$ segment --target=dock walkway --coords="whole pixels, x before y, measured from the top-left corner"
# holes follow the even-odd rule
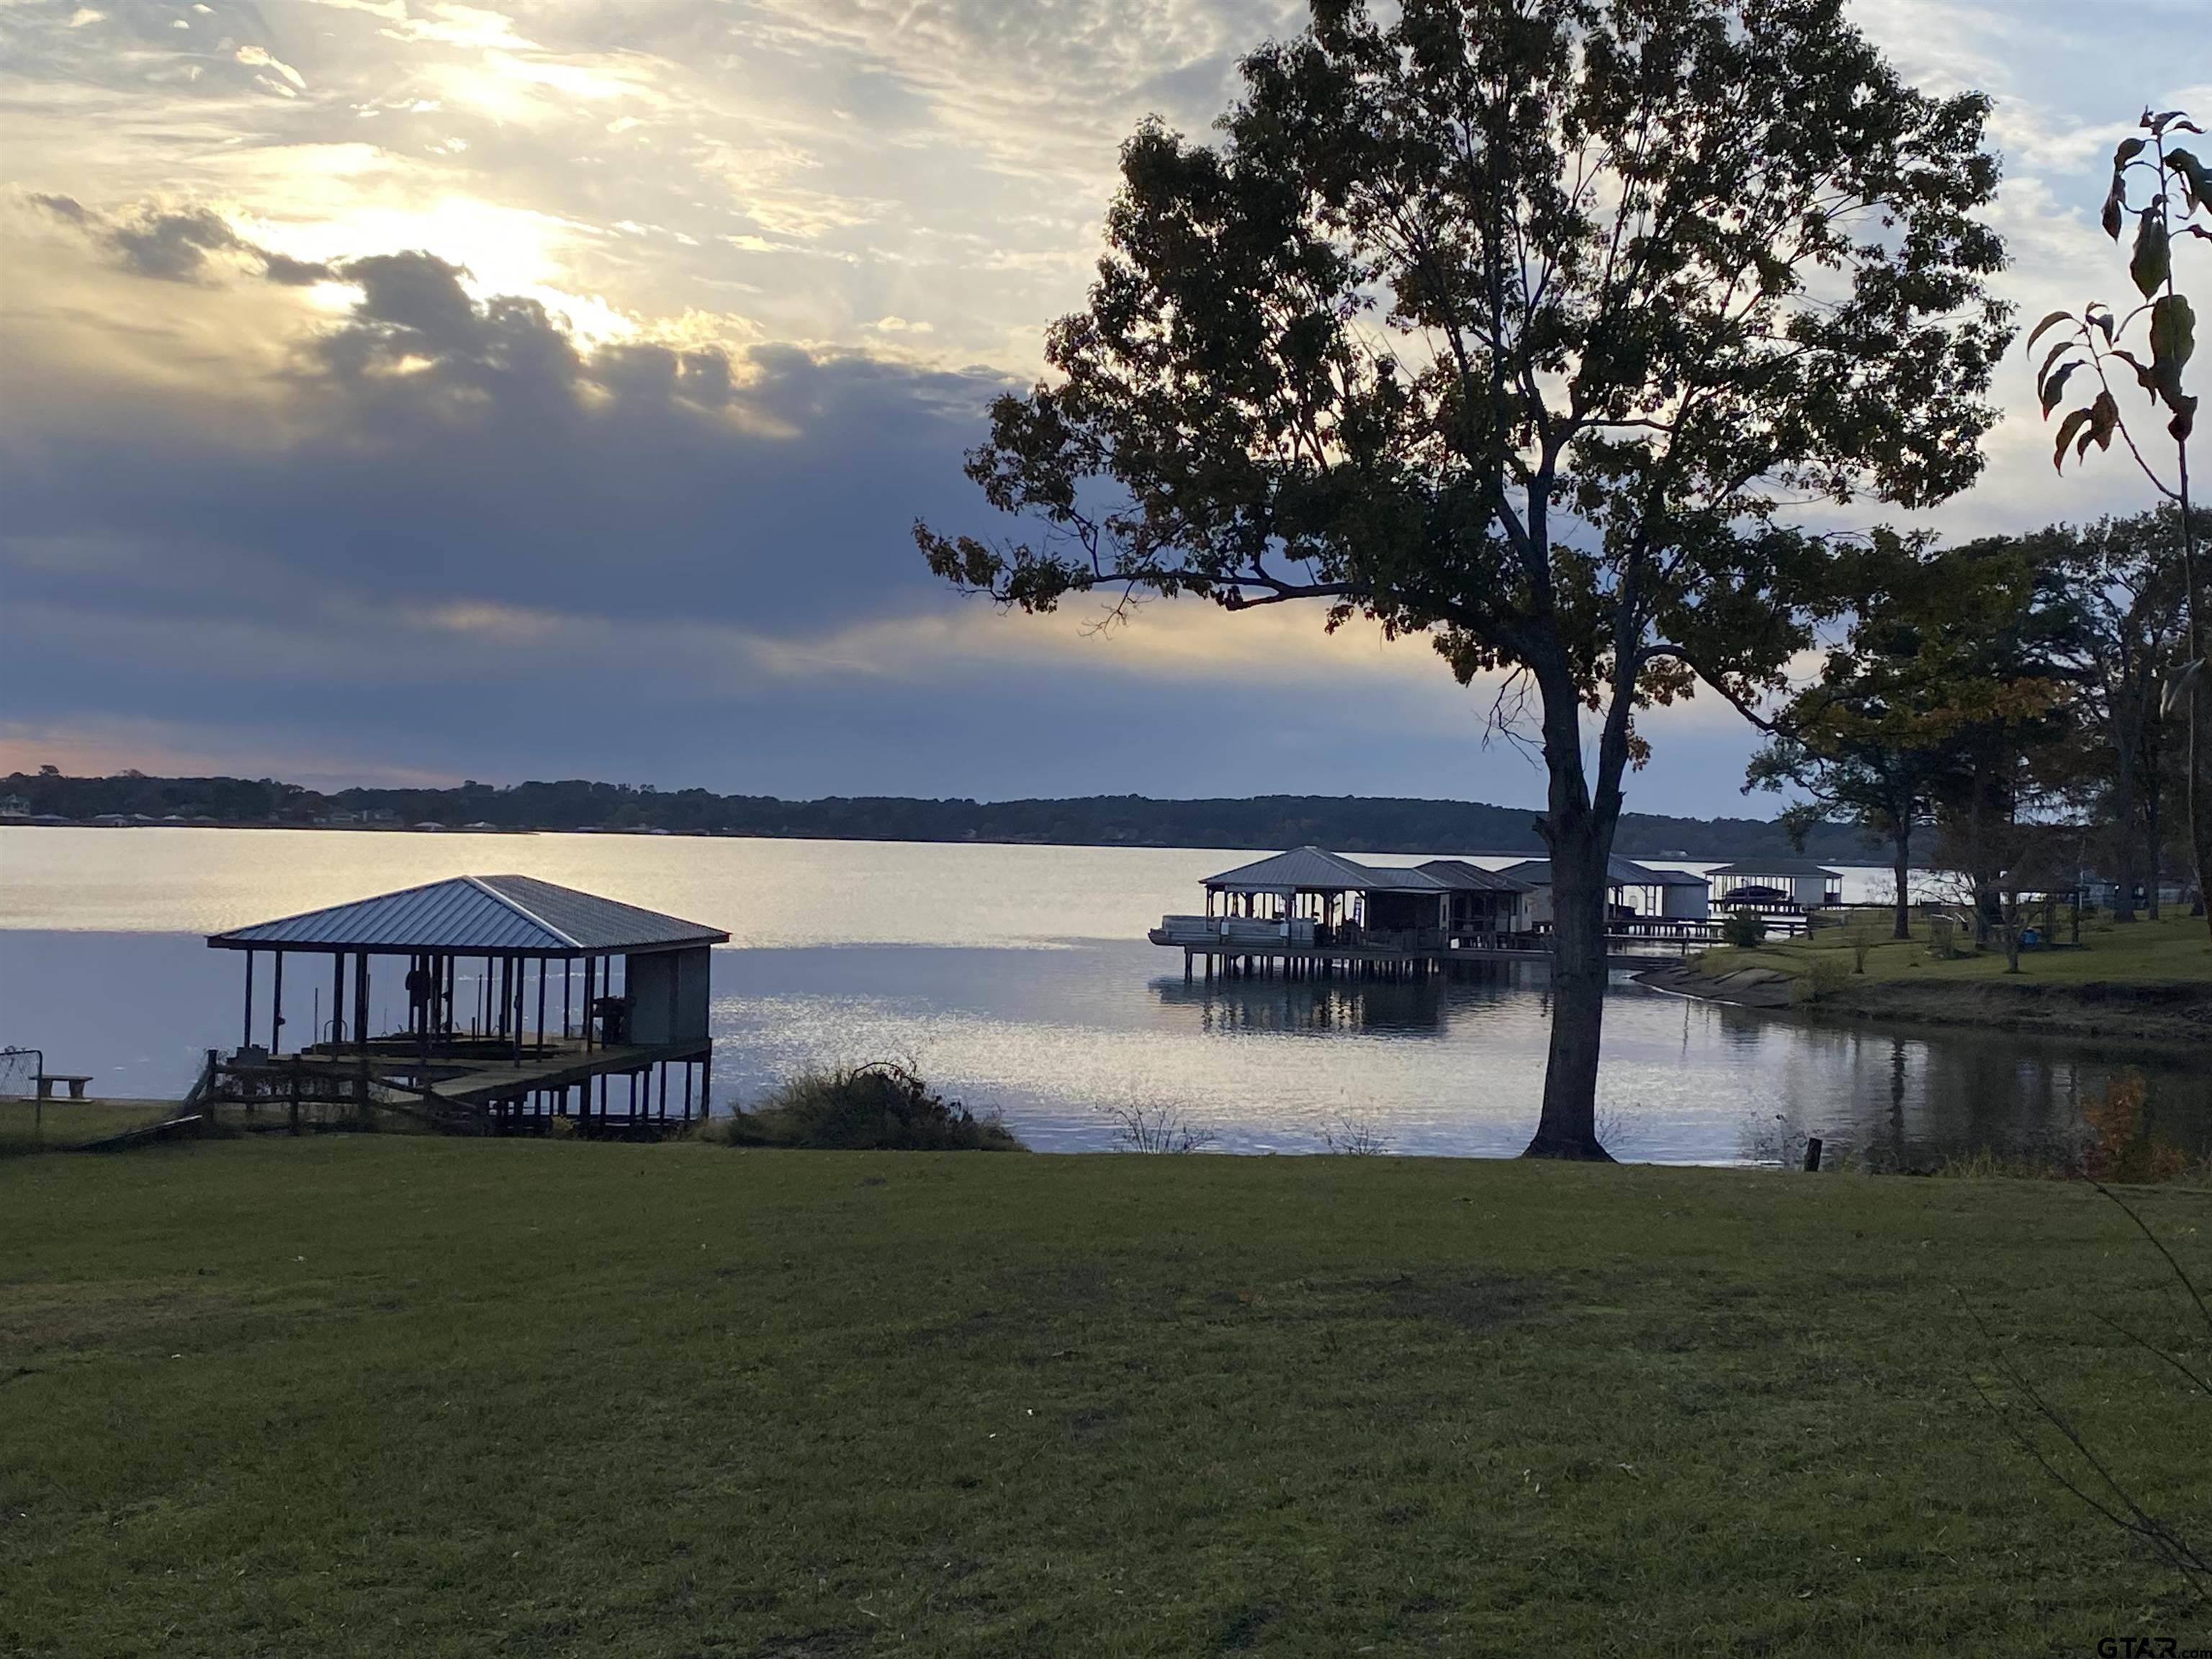
[[[429,1043],[402,1035],[377,1039],[362,1047],[319,1044],[294,1054],[271,1056],[255,1050],[210,1057],[205,1093],[210,1103],[283,1107],[296,1120],[303,1105],[396,1111],[445,1129],[477,1133],[568,1117],[581,1125],[622,1126],[690,1119],[705,1112],[707,1049],[697,1042],[605,1045],[549,1036],[542,1042]]]

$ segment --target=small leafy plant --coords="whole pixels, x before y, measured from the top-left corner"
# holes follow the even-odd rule
[[[2212,169],[2195,149],[2171,141],[2181,134],[2203,136],[2185,111],[2143,111],[2140,132],[2118,145],[2100,220],[2105,233],[2118,243],[2131,217],[2136,223],[2128,272],[2142,301],[2123,314],[2099,301],[2045,315],[2027,337],[2030,356],[2046,332],[2063,330],[2035,371],[2039,403],[2046,421],[2069,398],[2069,382],[2086,369],[2079,391],[2096,387],[2088,401],[2069,410],[2058,424],[2053,465],[2063,471],[2069,450],[2081,460],[2092,443],[2108,452],[2115,434],[2153,488],[2179,511],[2189,659],[2167,679],[2160,703],[2165,719],[2187,721],[2191,735],[2188,806],[2192,848],[2201,888],[2212,875],[2212,599],[2208,599],[2191,498],[2189,447],[2199,398],[2184,387],[2184,371],[2193,353],[2196,321],[2191,300],[2176,287],[2173,257],[2177,243],[2191,238],[2212,244],[2212,229],[2194,222],[2200,211],[2212,212]],[[2151,418],[2166,414],[2165,430],[2173,447],[2170,470],[2163,471],[2144,452],[2151,438],[2132,428],[2112,386],[2122,368],[2149,400]]]

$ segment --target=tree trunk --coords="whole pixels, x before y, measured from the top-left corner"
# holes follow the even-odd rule
[[[2146,915],[2154,923],[2162,919],[2162,903],[2160,891],[2162,880],[2164,823],[2155,777],[2145,793],[2143,819],[2145,842],[2145,868]]]
[[[2188,812],[2197,882],[2197,898],[2191,914],[2204,917],[2212,927],[2212,894],[2206,890],[2212,880],[2212,662],[2209,662],[2197,672],[2190,705],[2188,784]]]
[[[1893,835],[1893,870],[1895,884],[1893,939],[1908,940],[1911,936],[1911,903],[1909,895],[1910,849],[1912,830],[1911,818],[1909,814],[1898,819]]]
[[[1607,867],[1613,826],[1586,808],[1576,812],[1553,812],[1547,823],[1553,922],[1549,1048],[1539,1127],[1523,1156],[1611,1162],[1595,1132],[1595,1092],[1607,970],[1605,934]]]
[[[2114,798],[2117,830],[2116,890],[2113,909],[2115,922],[2132,924],[2137,920],[2134,896],[2135,881],[2134,838],[2135,805],[2133,769],[2124,745],[2119,753],[2115,781]]]

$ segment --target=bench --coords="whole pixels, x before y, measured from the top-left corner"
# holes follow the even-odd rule
[[[86,1087],[92,1079],[91,1074],[56,1074],[40,1073],[35,1077],[38,1097],[44,1099],[54,1098],[54,1085],[65,1084],[68,1087],[68,1097],[75,1101],[86,1098]]]

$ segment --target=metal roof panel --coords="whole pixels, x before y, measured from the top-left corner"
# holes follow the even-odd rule
[[[1365,889],[1373,872],[1352,860],[1309,845],[1285,852],[1205,879],[1203,885],[1244,890],[1285,888],[1313,890],[1358,890]]]
[[[1840,878],[1841,872],[1822,866],[1815,860],[1800,856],[1778,856],[1742,860],[1714,867],[1707,876],[1766,875],[1819,875],[1828,878]]]
[[[227,948],[270,946],[397,952],[570,954],[726,941],[725,932],[527,877],[458,877],[211,935],[210,945]]]
[[[1340,854],[1307,845],[1206,878],[1203,886],[1243,891],[1297,890],[1321,891],[1435,890],[1443,884],[1419,870],[1365,866]]]
[[[1443,885],[1460,890],[1523,892],[1530,890],[1532,883],[1501,871],[1494,871],[1459,860],[1429,860],[1418,867]]]
[[[1608,886],[1706,886],[1705,876],[1650,868],[1614,854],[1608,859]],[[1547,886],[1551,884],[1549,859],[1529,859],[1507,867],[1502,873],[1522,879],[1533,886]]]
[[[605,951],[659,945],[726,942],[730,935],[724,931],[529,877],[501,874],[478,879],[540,921],[550,925],[585,950]]]

